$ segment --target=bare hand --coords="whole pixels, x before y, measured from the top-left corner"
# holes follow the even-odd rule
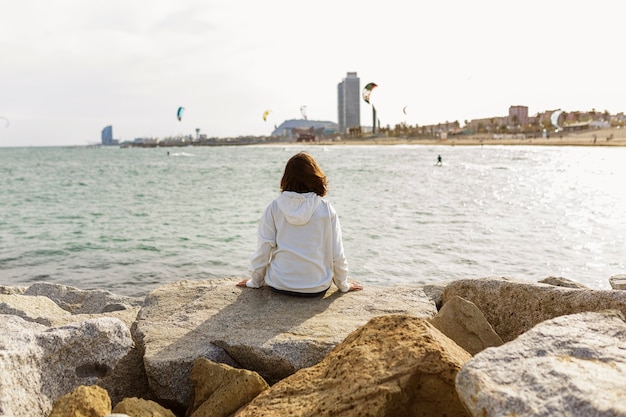
[[[350,282],[350,287],[348,291],[358,291],[363,289],[363,287],[360,283],[352,282],[351,284]]]
[[[244,287],[248,286],[246,285],[248,281],[248,279],[244,279],[246,280],[243,280],[237,283],[236,286],[240,287]]]

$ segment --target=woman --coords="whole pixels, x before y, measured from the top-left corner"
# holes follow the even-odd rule
[[[258,226],[258,248],[251,258],[250,273],[251,277],[236,284],[242,287],[259,288],[265,283],[275,291],[292,295],[308,297],[323,296],[333,281],[341,292],[355,291],[363,288],[360,284],[347,282],[348,266],[344,252],[340,225],[336,212],[329,202],[323,199],[327,191],[327,181],[326,176],[313,157],[304,151],[292,156],[287,163],[281,181],[281,193],[267,206]]]

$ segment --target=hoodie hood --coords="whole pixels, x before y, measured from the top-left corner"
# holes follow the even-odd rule
[[[285,216],[289,223],[295,225],[303,225],[309,222],[315,210],[321,202],[321,198],[316,193],[312,192],[302,194],[290,191],[285,191],[280,194],[276,200],[279,208]]]

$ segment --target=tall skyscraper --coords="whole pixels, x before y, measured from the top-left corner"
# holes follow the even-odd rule
[[[340,133],[346,133],[349,128],[356,128],[360,127],[360,80],[358,77],[356,72],[347,72],[347,76],[338,84],[338,125]]]
[[[112,129],[112,126],[109,125],[104,128],[101,133],[101,141],[102,145],[110,145],[114,144]]]

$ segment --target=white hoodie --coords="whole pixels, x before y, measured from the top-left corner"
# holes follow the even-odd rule
[[[307,293],[322,292],[330,287],[331,281],[335,283],[341,292],[347,292],[350,288],[347,280],[348,266],[343,247],[341,229],[337,215],[330,203],[312,192],[302,194],[286,190],[273,200],[265,210],[258,227],[258,246],[250,261],[250,272],[251,278],[247,283],[247,287],[260,288],[264,283],[276,289]]]

